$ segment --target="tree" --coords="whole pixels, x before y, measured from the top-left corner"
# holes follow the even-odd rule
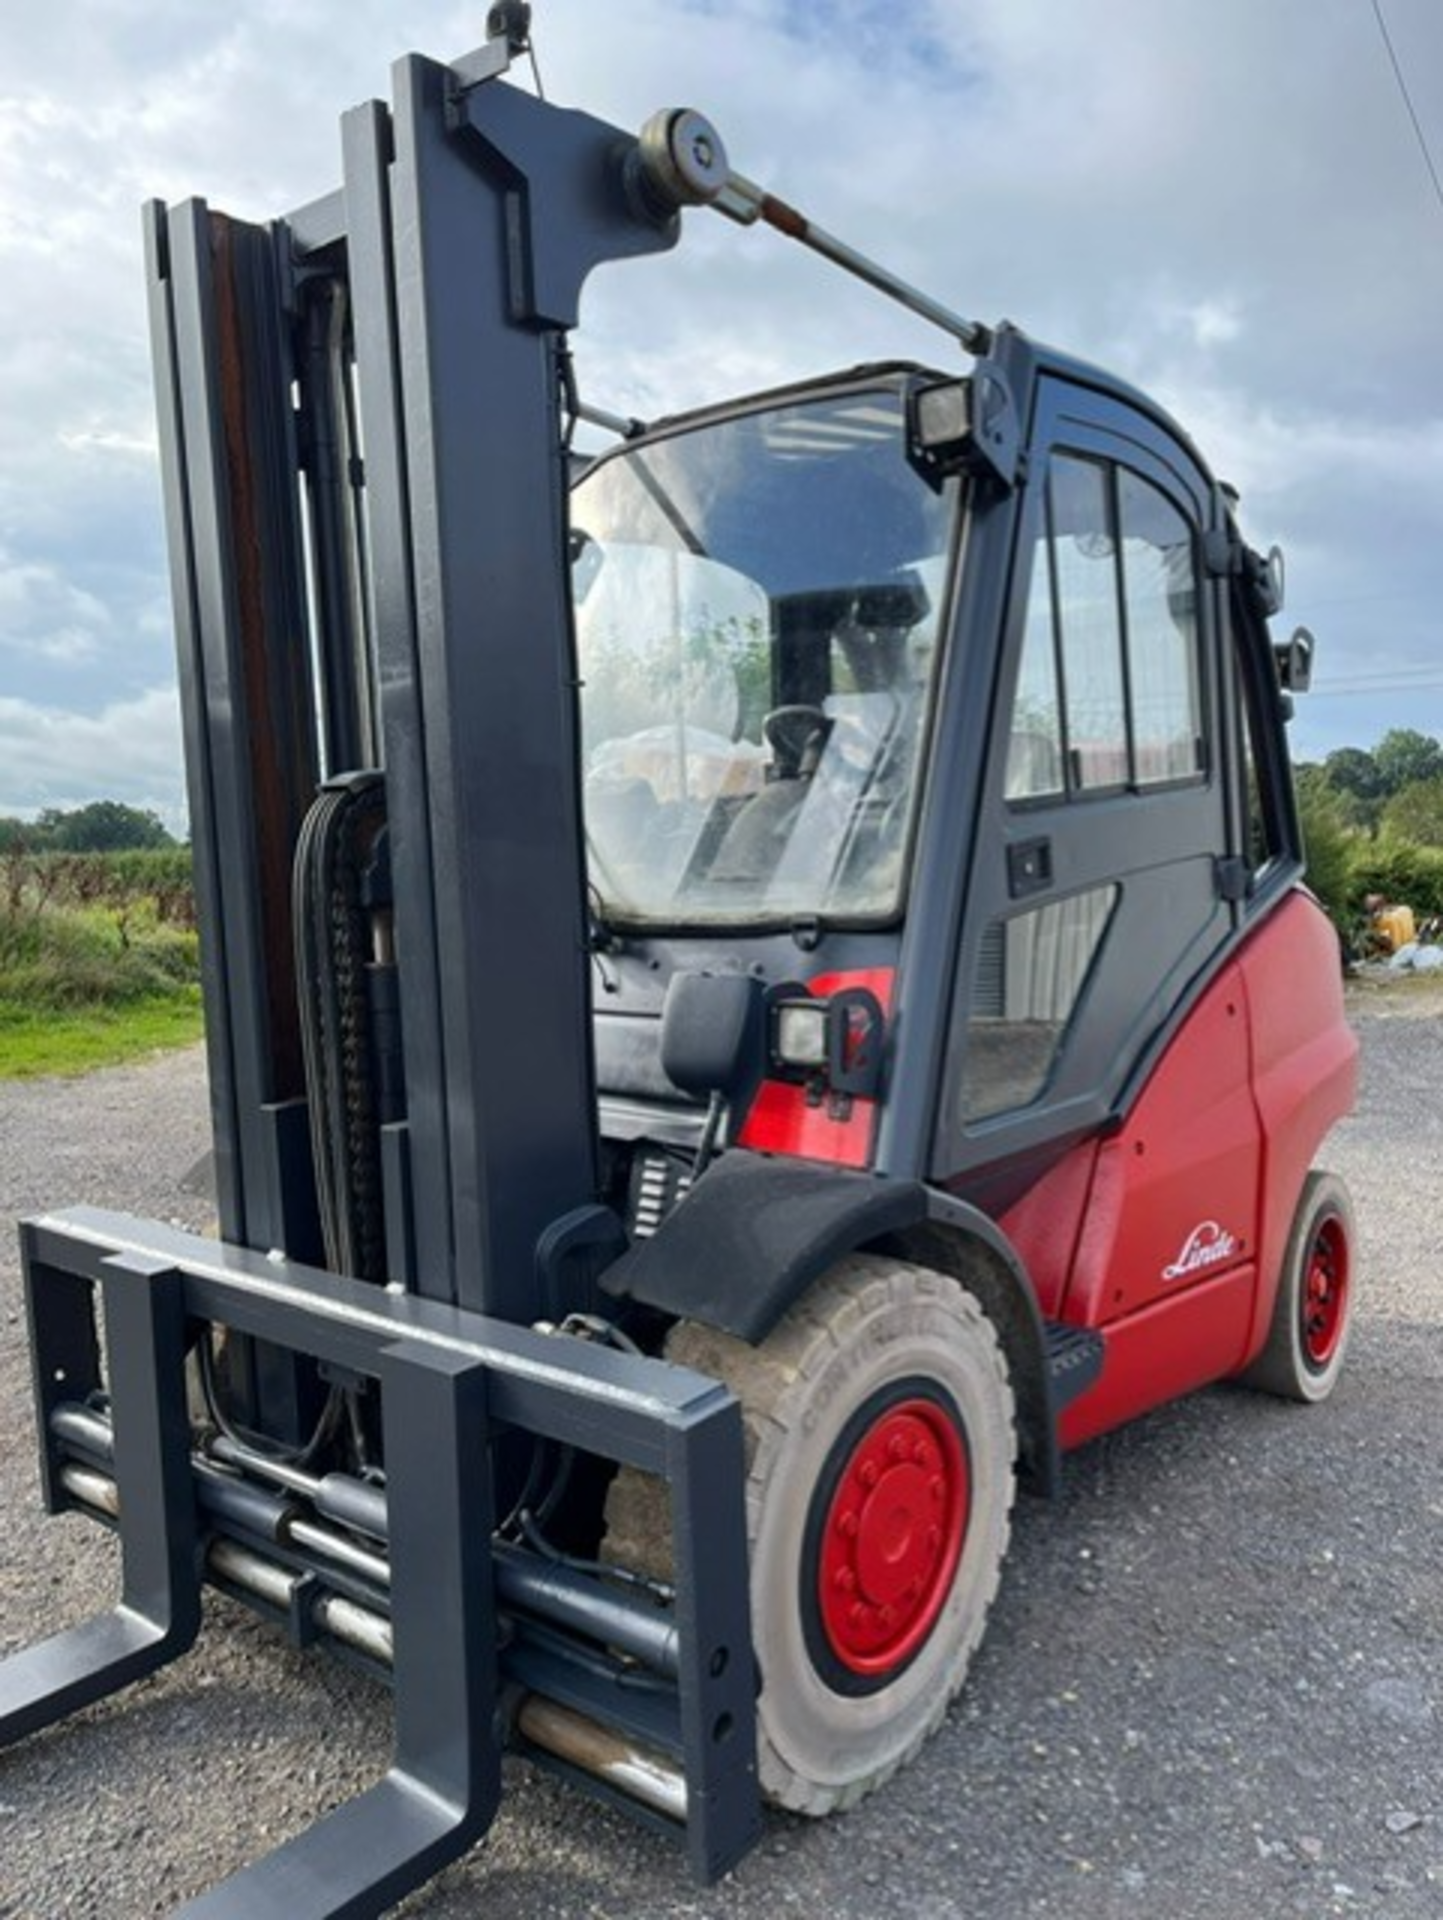
[[[1320,775],[1321,769],[1307,769],[1311,777],[1297,781],[1298,808],[1307,864],[1307,880],[1342,934],[1349,926],[1351,911],[1350,894],[1351,862],[1355,841],[1346,816],[1347,797],[1338,794]]]
[[[1358,748],[1339,749],[1322,763],[1305,763],[1295,768],[1295,780],[1299,793],[1326,795],[1336,808],[1341,823],[1349,827],[1369,831],[1374,829],[1381,800],[1380,788],[1371,755]]]
[[[1384,795],[1380,772],[1373,755],[1365,750],[1353,747],[1345,747],[1330,753],[1322,765],[1328,783],[1336,792],[1349,794],[1366,803],[1376,802]]]
[[[1382,829],[1397,839],[1434,847],[1443,847],[1443,771],[1436,777],[1411,781],[1396,792],[1385,803],[1381,816]]]
[[[113,800],[101,800],[72,810],[44,809],[37,818],[37,844],[61,852],[103,852],[170,847],[176,843],[162,821],[154,812],[138,809]]]
[[[1383,796],[1398,794],[1404,787],[1435,780],[1443,776],[1443,749],[1438,740],[1413,729],[1397,728],[1386,732],[1374,748],[1372,758]]]

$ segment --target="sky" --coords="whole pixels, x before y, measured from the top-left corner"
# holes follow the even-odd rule
[[[1285,548],[1289,596],[1281,628],[1305,622],[1319,643],[1313,692],[1297,704],[1294,756],[1311,759],[1404,725],[1443,737],[1443,364],[1443,195],[1423,147],[1443,174],[1443,8],[1434,0],[626,0],[535,0],[534,39],[547,96],[636,130],[658,106],[695,105],[716,122],[735,167],[968,318],[1012,321],[1149,389],[1184,422],[1218,474],[1238,487],[1249,540]],[[340,112],[389,91],[390,61],[407,50],[454,58],[483,39],[486,7],[394,0],[51,0],[0,19],[0,816],[112,796],[183,825],[183,782],[146,321],[139,207],[196,193],[239,217],[269,219],[338,185]],[[876,357],[967,364],[948,339],[761,228],[743,230],[706,212],[690,214],[677,253],[601,273],[587,290],[576,349],[586,398],[620,413],[650,415]],[[1416,129],[1389,57],[1385,28],[1409,95]]]

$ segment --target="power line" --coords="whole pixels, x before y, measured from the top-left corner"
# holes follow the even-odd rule
[[[1443,186],[1417,113],[1382,10],[1381,0],[1371,0],[1373,14],[1376,20],[1409,118],[1433,186],[1435,196],[1443,208]]]
[[[1443,665],[1432,663],[1383,669],[1346,671],[1339,675],[1337,683],[1358,687],[1379,686],[1386,689],[1401,688],[1424,681],[1430,683],[1443,678]]]
[[[1374,685],[1357,686],[1346,683],[1333,683],[1315,682],[1309,691],[1308,698],[1346,697],[1359,700],[1383,697],[1398,693],[1414,694],[1443,692],[1443,678],[1433,682],[1413,682],[1403,686]]]
[[[1413,681],[1443,679],[1443,662],[1434,661],[1430,663],[1405,664],[1384,668],[1373,668],[1354,666],[1349,662],[1341,663],[1336,676],[1337,682],[1363,686],[1373,684],[1400,688]]]

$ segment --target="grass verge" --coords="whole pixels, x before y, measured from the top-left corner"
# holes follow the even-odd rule
[[[0,1001],[0,1080],[78,1074],[100,1067],[121,1064],[160,1050],[194,1044],[203,1036],[203,1015],[198,988],[167,997],[115,1007],[60,1012],[35,1010]]]
[[[22,906],[0,916],[0,1079],[76,1074],[199,1040],[203,1027],[195,933],[161,923],[152,908],[115,913],[97,909],[29,908]]]

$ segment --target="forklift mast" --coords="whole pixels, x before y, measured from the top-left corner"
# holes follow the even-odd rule
[[[487,82],[507,54],[498,40],[455,68],[412,57],[396,67],[394,110],[367,103],[343,119],[344,186],[270,226],[241,223],[196,201],[146,211],[151,297],[200,914],[221,1233],[227,1241],[312,1259],[320,1254],[293,953],[292,856],[318,783],[384,763],[395,954],[367,962],[389,973],[405,1054],[399,1118],[385,1129],[383,1180],[394,1197],[390,1272],[424,1297],[524,1320],[535,1317],[537,1245],[548,1235],[554,1263],[605,1229],[589,1215],[597,1188],[586,893],[578,794],[575,649],[568,592],[562,395],[565,343],[585,277],[596,264],[673,247],[680,223],[642,183],[634,142],[599,122]]]
[[[25,1222],[21,1234],[46,1506],[122,1523],[119,1605],[0,1664],[0,1745],[173,1661],[197,1636],[204,1579],[392,1682],[396,1757],[382,1782],[186,1909],[209,1916],[378,1914],[484,1833],[498,1799],[503,1737],[686,1842],[698,1878],[713,1879],[750,1846],[759,1828],[739,1408],[716,1381],[537,1322],[618,1248],[619,1224],[599,1202],[565,490],[565,335],[592,267],[673,247],[680,231],[675,185],[624,131],[494,83],[515,50],[505,22],[480,51],[452,65],[401,59],[390,109],[373,101],[344,116],[342,186],[270,225],[241,222],[195,201],[146,209],[146,244],[203,966],[220,1244],[83,1207]],[[669,1584],[621,1589],[594,1566],[493,1543],[498,1501],[520,1513],[525,1460],[621,1462],[666,1486],[676,1565]],[[313,1153],[306,1054],[353,1095],[376,1075],[379,1154]],[[307,1471],[335,1407],[364,1395],[351,1455],[384,1463],[384,1476]],[[386,1247],[350,1260],[343,1203],[370,1179],[387,1188]],[[365,1031],[318,949],[359,939]],[[202,1455],[187,1407],[198,1363],[216,1429]],[[320,973],[320,1014],[298,994],[293,952]],[[532,1611],[537,1633],[498,1629],[497,1604]]]

